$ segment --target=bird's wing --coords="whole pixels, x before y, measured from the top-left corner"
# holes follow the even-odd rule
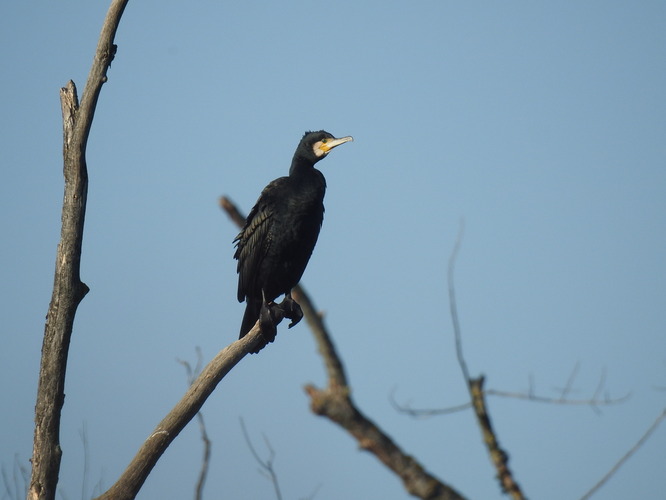
[[[280,186],[286,178],[280,178],[271,182],[264,190],[248,216],[244,227],[235,239],[236,247],[234,258],[238,260],[237,272],[239,272],[238,299],[241,303],[249,293],[258,293],[254,282],[257,278],[264,258],[270,250],[271,242],[271,232],[272,220],[276,205],[271,198],[271,193],[275,192],[275,188]]]

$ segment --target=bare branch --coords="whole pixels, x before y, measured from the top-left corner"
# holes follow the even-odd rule
[[[488,413],[483,392],[484,376],[478,378],[469,380],[470,393],[472,398],[472,403],[477,420],[481,429],[484,442],[487,448],[492,462],[497,472],[497,477],[504,492],[508,494],[515,500],[522,500],[525,498],[519,486],[515,480],[508,464],[509,460],[508,454],[500,447]]]
[[[422,418],[439,415],[450,414],[470,409],[472,406],[472,402],[467,402],[459,405],[442,408],[426,409],[413,409],[408,403],[400,404],[395,399],[395,391],[392,391],[389,399],[395,410],[413,417]]]
[[[510,495],[515,500],[523,500],[524,496],[508,465],[509,458],[507,453],[500,446],[487,411],[483,390],[484,376],[475,379],[471,379],[462,351],[462,339],[455,295],[454,277],[455,263],[460,247],[464,230],[464,222],[462,219],[452,254],[449,258],[447,279],[448,283],[450,312],[452,320],[458,361],[471,397],[471,401],[481,432],[492,462],[495,467],[502,490]]]
[[[530,376],[530,386],[527,392],[515,392],[492,389],[486,389],[483,391],[485,396],[492,396],[506,398],[510,398],[539,403],[561,405],[584,406],[590,406],[596,413],[600,412],[599,406],[606,406],[618,404],[624,402],[631,397],[631,392],[617,398],[611,398],[607,395],[602,396],[603,388],[605,381],[605,373],[602,373],[600,382],[591,398],[585,399],[586,398],[576,399],[558,397],[551,397],[535,394],[533,378]],[[470,402],[452,406],[440,408],[427,408],[421,409],[412,407],[408,404],[403,404],[397,403],[393,392],[390,399],[392,404],[397,411],[413,417],[429,417],[454,413],[473,408]]]
[[[231,200],[231,199],[225,196],[221,196],[219,200],[220,207],[225,211],[235,225],[241,228],[244,226],[246,217],[241,213],[237,207]]]
[[[60,94],[63,117],[63,169],[65,180],[61,235],[57,251],[53,291],[45,327],[35,413],[35,428],[32,461],[32,473],[28,495],[29,500],[45,499],[50,500],[55,498],[62,451],[59,442],[60,417],[64,399],[64,385],[68,352],[74,319],[78,305],[89,290],[80,279],[80,259],[87,197],[88,179],[85,155],[88,137],[101,87],[106,80],[106,74],[115,52],[114,37],[127,0],[113,0],[105,19],[91,69],[80,105],[74,83],[70,81]]]
[[[461,245],[464,232],[464,220],[461,219],[458,233],[451,256],[450,256],[448,264],[447,277],[449,297],[450,314],[452,319],[455,343],[457,359],[465,380],[468,385],[471,377],[470,377],[466,362],[463,355],[462,346],[462,340],[460,324],[458,315],[454,281],[455,262]]]
[[[282,500],[282,496],[279,487],[278,478],[273,466],[275,455],[275,453],[265,435],[264,440],[269,452],[269,458],[265,460],[262,460],[253,445],[250,438],[245,425],[244,420],[240,418],[240,424],[246,442],[256,462],[260,465],[261,469],[268,477],[271,481],[274,487],[277,500]]]
[[[292,296],[299,304],[312,331],[325,364],[328,376],[328,388],[319,390],[312,385],[305,386],[305,390],[311,398],[311,410],[318,415],[325,416],[349,432],[358,442],[361,448],[371,452],[392,471],[401,478],[408,493],[423,499],[436,500],[460,500],[464,498],[455,490],[427,472],[414,458],[404,453],[380,428],[357,409],[350,396],[350,390],[344,368],[322,318],[301,286],[293,290]],[[228,197],[223,197],[219,200],[221,206],[238,226],[242,226],[245,219]]]
[[[361,448],[371,452],[391,470],[402,479],[406,490],[412,495],[425,499],[460,499],[464,498],[452,488],[430,474],[412,457],[406,454],[373,422],[358,410],[352,400],[341,360],[338,357],[331,339],[320,315],[316,313],[311,301],[301,288],[297,300],[301,306],[305,316],[314,333],[329,374],[328,387],[324,389],[318,389],[309,384],[305,389],[311,399],[311,410],[318,415],[325,416],[345,429],[357,440]]]
[[[12,477],[10,478],[4,464],[0,467],[0,475],[2,476],[5,492],[2,498],[16,499],[25,498],[27,493],[30,476],[30,472],[19,459],[18,455],[15,454],[12,469]]]
[[[330,336],[323,322],[323,316],[317,312],[311,300],[301,285],[297,285],[292,294],[293,298],[297,301],[303,310],[304,316],[313,335],[325,365],[329,382],[329,386],[344,387],[348,386],[346,373],[343,365]]]
[[[259,320],[249,333],[241,339],[234,342],[218,353],[191,385],[183,397],[158,425],[142,445],[134,458],[118,480],[108,491],[101,495],[98,499],[111,500],[129,500],[134,498],[157,462],[166,449],[182,430],[198,412],[208,397],[222,379],[238,362],[261,342],[261,333]]]
[[[590,490],[581,497],[581,500],[587,500],[603,486],[636,451],[649,439],[652,434],[666,417],[666,408],[661,413],[641,437],[620,459]]]
[[[81,498],[84,499],[89,497],[88,492],[88,488],[87,481],[88,483],[89,465],[89,445],[87,431],[87,427],[84,421],[83,428],[78,432],[82,442],[83,452],[83,474],[81,490]]]
[[[206,427],[202,412],[200,410],[196,415],[198,421],[202,442],[203,440],[203,454],[202,463],[198,478],[195,487],[195,500],[202,500],[203,496],[203,490],[206,480],[209,468],[212,444],[208,436]],[[186,370],[189,385],[193,384],[197,376],[201,371],[203,360],[202,350],[198,347],[196,348],[197,356],[197,363],[194,369],[191,367],[190,363],[184,360],[177,361],[184,366]]]
[[[598,406],[607,406],[622,403],[631,397],[631,392],[617,398],[604,397],[603,399],[599,399],[596,393],[591,399],[572,399],[552,398],[531,394],[520,393],[489,389],[484,393],[489,396],[496,396],[508,398],[520,399],[535,402],[550,404],[584,406],[590,406],[598,411]]]
[[[561,393],[560,400],[565,400],[568,396],[571,391],[579,370],[580,363],[576,362],[571,372],[564,388],[562,388]]]
[[[301,500],[313,500],[320,489],[322,485],[320,484],[307,496],[302,498]]]

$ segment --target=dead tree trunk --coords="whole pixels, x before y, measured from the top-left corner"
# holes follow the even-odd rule
[[[63,165],[65,184],[62,217],[61,239],[57,250],[54,286],[45,326],[35,414],[35,428],[32,460],[32,473],[28,495],[28,500],[55,499],[61,456],[59,434],[61,410],[64,403],[64,388],[67,359],[74,318],[79,304],[88,291],[88,287],[80,280],[80,262],[87,195],[88,179],[85,155],[87,141],[101,87],[107,80],[106,74],[115,53],[114,37],[121,17],[128,0],[113,0],[105,20],[96,52],[80,105],[75,84],[71,80],[60,92],[63,117]]]

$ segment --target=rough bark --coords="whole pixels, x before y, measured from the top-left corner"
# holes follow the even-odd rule
[[[60,92],[63,120],[63,169],[65,181],[62,215],[61,237],[57,250],[53,292],[46,319],[35,412],[35,427],[32,460],[32,472],[28,495],[30,500],[55,498],[61,458],[59,434],[61,412],[64,402],[64,389],[67,359],[74,318],[79,304],[88,291],[88,287],[80,280],[80,263],[87,195],[88,179],[85,155],[87,141],[101,87],[106,80],[106,73],[115,52],[114,36],[127,0],[114,0],[105,20],[95,56],[80,105],[75,84],[71,80]]]

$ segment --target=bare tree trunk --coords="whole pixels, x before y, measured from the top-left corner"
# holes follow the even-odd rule
[[[35,414],[35,428],[32,460],[32,473],[28,494],[28,500],[54,499],[62,454],[59,441],[60,416],[64,400],[64,387],[68,352],[74,318],[79,304],[89,289],[80,279],[80,261],[87,195],[88,179],[85,155],[87,141],[101,87],[107,80],[106,73],[115,53],[114,37],[121,17],[128,0],[113,0],[106,17],[92,66],[80,106],[74,82],[70,81],[60,92],[63,117],[63,153],[65,185],[63,202],[61,238],[57,251],[53,292],[46,320]]]

